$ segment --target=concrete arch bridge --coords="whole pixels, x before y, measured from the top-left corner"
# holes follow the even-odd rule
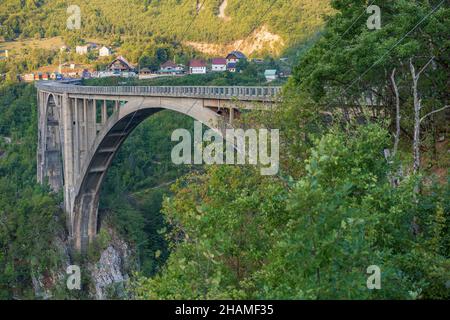
[[[187,115],[220,133],[231,124],[241,109],[250,109],[274,104],[281,89],[280,87],[207,87],[195,86],[167,87],[129,86],[119,87],[83,86],[67,83],[45,81],[36,83],[37,91],[39,122],[37,162],[37,179],[43,184],[46,180],[55,192],[64,191],[64,207],[66,212],[70,239],[75,249],[85,252],[89,244],[97,234],[97,218],[100,188],[113,159],[122,144],[133,130],[144,120],[157,112],[167,109]]]

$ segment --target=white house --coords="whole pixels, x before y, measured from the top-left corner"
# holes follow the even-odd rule
[[[215,72],[222,72],[227,70],[227,60],[224,58],[216,58],[212,59],[212,71]]]
[[[99,56],[102,57],[107,57],[111,55],[111,51],[108,47],[104,46],[101,48],[100,48],[99,52]]]
[[[183,74],[184,72],[184,66],[180,64],[177,64],[169,60],[160,66],[160,70],[158,71],[162,74],[171,75],[176,75]]]
[[[85,55],[90,51],[98,48],[98,45],[96,43],[88,42],[90,43],[86,43],[86,45],[80,46],[76,46],[76,53],[80,55]]]
[[[190,74],[206,74],[207,72],[207,67],[206,63],[200,60],[195,60],[195,59],[190,61],[189,68]]]
[[[267,71],[266,69],[264,74],[267,81],[270,82],[275,80],[278,79],[278,71],[274,69],[268,69]]]
[[[76,46],[76,53],[80,55],[86,55],[89,51],[90,48],[89,45],[86,45],[82,46]]]

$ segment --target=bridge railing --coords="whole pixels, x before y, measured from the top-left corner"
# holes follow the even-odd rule
[[[109,95],[136,96],[156,96],[179,97],[211,98],[216,99],[223,99],[230,100],[234,98],[241,100],[274,101],[281,91],[281,87],[258,87],[254,86],[250,87],[238,86],[82,86],[65,84],[42,82],[37,82],[36,87],[40,90],[58,93],[85,94]]]

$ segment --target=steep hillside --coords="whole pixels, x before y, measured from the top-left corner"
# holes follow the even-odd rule
[[[243,41],[245,49],[251,52],[261,47],[273,51],[279,51],[284,47],[301,41],[318,31],[323,23],[323,16],[332,13],[328,0],[254,0],[250,1],[230,0],[167,0],[163,1],[137,0],[75,0],[70,2],[71,5],[78,5],[81,9],[81,31],[67,30],[66,24],[68,3],[63,0],[3,0],[0,15],[0,36],[5,39],[53,37],[60,35],[70,36],[75,34],[92,37],[113,38],[118,35],[129,37],[162,37],[187,42],[227,45],[231,46]],[[256,42],[255,48],[250,45],[245,45],[246,41]],[[254,39],[247,39],[250,34]],[[260,32],[252,33],[255,29]]]

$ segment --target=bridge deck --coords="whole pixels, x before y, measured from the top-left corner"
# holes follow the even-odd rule
[[[272,101],[276,100],[278,95],[281,91],[281,87],[270,87],[254,86],[250,87],[242,86],[84,86],[45,81],[36,83],[36,88],[41,91],[45,91],[53,93],[61,93],[93,95],[130,96],[176,97],[230,100],[235,99],[249,101]]]

